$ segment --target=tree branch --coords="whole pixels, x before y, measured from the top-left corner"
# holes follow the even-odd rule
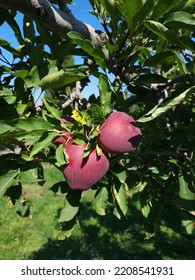
[[[90,39],[94,45],[100,45],[98,40],[99,36],[95,31],[93,27],[80,21],[74,17],[70,10],[68,9],[59,10],[52,5],[48,0],[7,0],[0,0],[0,5],[7,9],[14,9],[24,14],[33,20],[37,21],[50,30],[62,37],[67,38],[67,33],[70,31],[76,31],[83,35],[86,39]]]

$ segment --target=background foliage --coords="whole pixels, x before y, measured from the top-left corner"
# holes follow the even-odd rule
[[[84,194],[69,189],[60,171],[60,166],[65,162],[61,148],[56,148],[52,141],[64,129],[59,119],[63,115],[72,115],[79,121],[72,132],[76,142],[86,141],[83,132],[83,124],[87,123],[92,129],[98,124],[102,124],[109,113],[113,110],[123,111],[133,116],[140,125],[142,132],[142,141],[136,152],[111,157],[111,167],[105,178],[93,187],[91,199],[86,206],[90,212],[92,208],[101,216],[112,213],[121,220],[131,212],[130,202],[134,206],[137,212],[142,214],[146,239],[154,235],[163,216],[170,209],[178,218],[181,233],[194,238],[195,230],[195,165],[194,161],[195,141],[195,115],[194,56],[195,46],[194,41],[195,21],[194,17],[195,7],[194,1],[167,1],[155,0],[117,1],[91,0],[92,9],[91,13],[101,21],[103,30],[107,35],[105,46],[109,53],[109,60],[105,59],[104,52],[78,33],[73,31],[68,33],[68,39],[63,39],[24,16],[23,26],[19,26],[15,18],[17,11],[0,8],[0,24],[7,22],[14,31],[19,46],[15,48],[1,37],[0,42],[0,135],[0,142],[2,149],[0,164],[0,197],[7,197],[19,215],[24,217],[33,215],[31,202],[26,198],[25,184],[35,184],[50,190],[63,197],[64,203],[59,214],[59,223],[54,234],[54,238],[63,239],[70,236],[83,210],[79,205]],[[99,96],[91,95],[88,100],[76,98],[71,100],[77,80],[84,88],[90,81],[90,75],[99,78]],[[44,92],[43,104],[39,106],[33,97],[37,88]],[[73,55],[83,56],[83,65],[74,65]],[[4,54],[4,49],[12,54],[13,60],[9,62]],[[56,170],[48,183],[46,174],[50,170]],[[66,101],[70,102],[70,106],[62,106]]]

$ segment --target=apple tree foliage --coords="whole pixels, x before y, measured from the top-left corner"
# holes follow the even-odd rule
[[[83,195],[91,191],[93,195],[91,206],[100,215],[106,215],[109,210],[120,219],[128,214],[128,203],[134,203],[143,216],[144,226],[147,238],[152,236],[163,211],[169,204],[173,207],[180,218],[181,232],[191,236],[195,235],[195,65],[195,0],[176,0],[90,0],[91,12],[101,23],[103,29],[98,31],[102,40],[98,45],[74,30],[68,32],[67,38],[61,37],[43,26],[40,22],[31,20],[24,13],[22,25],[17,22],[17,10],[0,7],[0,25],[7,23],[13,30],[18,43],[16,48],[4,38],[0,38],[0,142],[2,150],[0,154],[0,197],[7,197],[21,216],[29,215],[31,206],[25,196],[24,188],[26,184],[39,184],[41,189],[49,185],[50,189],[64,196],[64,207],[60,212],[58,237],[70,236],[79,215]],[[68,126],[60,121],[61,115],[72,116],[77,121],[72,130],[73,137],[76,143],[88,143],[88,149],[93,144],[97,136],[97,127],[102,124],[112,110],[122,111],[132,116],[137,122],[142,132],[142,140],[137,150],[133,152],[110,156],[110,168],[105,177],[90,190],[85,192],[71,190],[65,181],[60,168],[67,161],[62,145],[56,146],[51,141]],[[98,97],[92,93],[88,99],[82,98],[82,89],[88,85],[92,76],[97,77],[99,92]],[[33,94],[38,90],[43,95],[42,104],[38,106]],[[83,128],[86,124],[91,128],[90,138],[86,138]],[[55,174],[49,183],[45,175],[48,168]],[[76,65],[73,61],[73,56],[81,56],[83,63]],[[58,1],[50,1],[58,10]],[[71,1],[61,1],[68,3],[71,10]],[[5,56],[9,52],[9,59]]]

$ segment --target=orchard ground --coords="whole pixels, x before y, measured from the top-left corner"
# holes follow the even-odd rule
[[[54,240],[53,235],[57,225],[60,210],[63,206],[64,200],[64,195],[54,194],[49,188],[52,178],[54,170],[48,169],[50,171],[47,175],[50,179],[45,187],[41,189],[40,186],[32,185],[26,185],[25,191],[26,197],[33,206],[31,217],[20,218],[4,197],[0,203],[0,259],[11,260],[44,259],[42,260],[67,259],[93,259],[163,259],[167,260],[172,259],[195,259],[195,240],[186,237],[181,235],[179,221],[176,220],[174,210],[167,206],[166,210],[162,214],[159,222],[156,236],[148,240],[144,240],[143,220],[135,205],[130,200],[129,205],[129,212],[126,218],[119,220],[111,213],[112,208],[108,209],[109,213],[105,216],[100,216],[96,214],[91,202],[93,195],[93,191],[84,193],[81,205],[81,210],[79,222],[70,238],[63,240]]]

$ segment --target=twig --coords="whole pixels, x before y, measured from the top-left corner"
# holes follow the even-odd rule
[[[62,104],[61,107],[64,108],[68,107],[69,106],[74,102],[75,104],[75,109],[78,109],[78,105],[79,105],[78,101],[83,102],[81,103],[85,106],[87,106],[88,103],[86,99],[82,96],[81,91],[82,87],[81,85],[81,81],[77,81],[76,84],[75,88],[71,94],[70,95],[67,101]]]
[[[112,37],[112,33],[108,30],[108,25],[107,27],[106,20],[104,19],[102,19],[101,23],[109,39],[109,42],[112,43],[113,43]]]

